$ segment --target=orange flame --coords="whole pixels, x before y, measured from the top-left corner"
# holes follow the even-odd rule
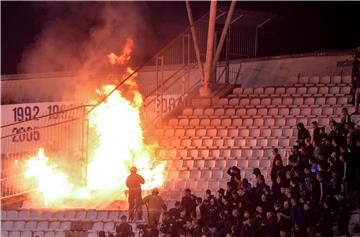
[[[143,134],[140,116],[140,111],[143,101],[141,93],[137,90],[137,85],[135,81],[136,74],[132,74],[134,75],[125,82],[126,90],[116,90],[106,98],[106,100],[89,113],[89,126],[90,130],[89,137],[89,155],[86,170],[86,180],[85,184],[80,186],[78,182],[74,183],[65,172],[60,169],[51,158],[46,157],[44,149],[40,148],[36,156],[31,157],[26,163],[25,177],[31,177],[35,178],[38,196],[43,200],[42,204],[46,206],[63,207],[72,207],[62,201],[66,199],[81,200],[83,204],[85,200],[93,200],[99,197],[94,192],[118,191],[122,191],[121,198],[124,198],[125,182],[128,175],[130,167],[135,166],[138,168],[138,173],[144,177],[146,182],[143,188],[147,190],[157,187],[161,187],[164,183],[166,172],[166,166],[165,162],[160,162],[154,158],[154,149],[158,144],[145,144]],[[133,45],[133,41],[129,37],[119,57],[114,54],[109,54],[109,60],[111,64],[123,64],[129,61]],[[95,91],[100,95],[104,96],[109,94],[115,87],[115,85],[109,84]],[[112,201],[120,198],[112,195],[107,195],[100,201]],[[134,72],[130,67],[127,70],[128,75]],[[97,101],[94,100],[90,102],[96,105]]]

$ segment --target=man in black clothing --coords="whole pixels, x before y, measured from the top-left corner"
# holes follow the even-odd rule
[[[311,137],[309,131],[307,130],[302,122],[300,122],[300,124],[299,122],[297,126],[298,132],[298,138],[297,143],[298,141],[299,146],[303,146],[304,142],[307,137]]]
[[[116,237],[129,237],[132,232],[133,232],[132,227],[131,225],[127,223],[127,218],[124,214],[122,217],[121,215],[121,222],[120,224],[116,226]]]
[[[240,173],[240,169],[235,166],[231,166],[233,167],[229,168],[227,172],[230,177],[231,177],[230,182],[231,188],[236,190],[237,184],[238,184],[236,180],[240,180],[241,178]]]
[[[313,121],[312,123],[313,127],[313,144],[315,147],[319,147],[321,143],[320,130],[319,126],[318,128],[318,123],[317,121]]]
[[[135,209],[137,214],[137,219],[141,220],[142,218],[142,197],[141,184],[144,184],[145,182],[144,178],[141,175],[137,174],[137,168],[133,166],[130,170],[131,174],[127,177],[126,184],[126,185],[129,189],[129,195],[128,199],[129,205],[129,222],[133,221],[135,212]]]
[[[189,189],[185,189],[184,194],[183,198],[182,196],[181,204],[183,208],[184,208],[186,212],[186,216],[189,217],[190,217],[191,213],[195,212],[196,210],[196,202],[193,198],[191,194],[191,190]]]

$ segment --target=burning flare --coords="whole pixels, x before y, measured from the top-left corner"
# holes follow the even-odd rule
[[[141,125],[140,112],[143,100],[135,81],[136,73],[124,83],[124,88],[115,91],[89,113],[89,141],[88,148],[89,154],[86,168],[86,179],[81,186],[79,180],[75,180],[57,165],[54,159],[46,156],[43,148],[39,149],[37,155],[29,158],[26,163],[25,177],[34,179],[36,183],[37,194],[36,199],[41,199],[43,205],[57,207],[72,207],[68,204],[64,204],[64,200],[78,200],[82,203],[86,200],[93,200],[99,198],[99,193],[107,193],[101,197],[102,202],[125,198],[124,193],[126,189],[125,183],[130,167],[136,166],[139,173],[145,178],[146,182],[143,188],[147,190],[164,185],[166,163],[154,159],[154,151],[156,144],[144,144],[143,130]],[[112,53],[108,55],[110,63],[122,65],[130,60],[133,45],[133,41],[129,37],[119,57]],[[107,96],[116,86],[112,84],[108,84],[95,91],[102,96]],[[128,68],[124,77],[133,73],[132,69]],[[96,104],[97,100],[92,100],[91,104]],[[112,194],[121,191],[118,196]]]

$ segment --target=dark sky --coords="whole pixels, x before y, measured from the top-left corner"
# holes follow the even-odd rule
[[[357,2],[242,2],[237,2],[237,7],[249,10],[273,13],[277,15],[277,19],[263,29],[260,40],[264,43],[260,53],[261,56],[286,54],[312,52],[317,50],[334,49],[348,49],[360,45],[360,31],[359,18],[360,8]],[[38,9],[39,4],[45,4],[41,2],[5,2],[1,1],[1,74],[10,74],[17,73],[17,67],[21,60],[24,50],[36,40],[44,25],[49,21],[53,20],[49,14],[41,14]],[[159,49],[187,27],[188,21],[184,2],[137,2],[131,4],[138,4],[145,9],[148,15],[150,29],[158,39],[155,50]],[[209,10],[209,2],[191,2],[194,18],[198,18]],[[73,4],[73,2],[53,2],[46,5],[53,8],[59,5]],[[222,5],[228,5],[230,3],[218,2]],[[42,11],[47,11],[45,6]],[[119,1],[118,4],[126,4]]]

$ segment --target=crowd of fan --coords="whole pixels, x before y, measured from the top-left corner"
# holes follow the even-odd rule
[[[138,226],[143,237],[155,237],[159,236],[172,237],[250,237],[261,236],[265,237],[350,236],[360,235],[360,127],[356,129],[346,108],[343,108],[341,122],[331,121],[327,133],[325,127],[319,127],[317,122],[313,121],[313,135],[308,131],[302,123],[297,124],[298,134],[297,145],[293,146],[291,154],[283,160],[276,147],[274,148],[269,182],[265,183],[265,178],[257,167],[253,171],[253,183],[241,177],[239,168],[235,166],[230,168],[227,172],[230,177],[226,189],[220,189],[215,194],[210,190],[206,190],[204,197],[197,197],[187,188],[181,200],[175,203],[175,207],[167,210],[155,191],[153,198],[156,207],[154,212],[149,212],[150,225]],[[355,102],[355,114],[358,113],[360,94],[360,70],[353,71],[353,102]],[[126,217],[122,216],[122,222],[117,228],[117,237],[129,237],[134,236],[131,226],[126,222]],[[360,47],[355,58],[354,68],[359,69],[360,61]],[[160,209],[164,209],[161,222],[159,224]],[[102,237],[106,234],[102,232],[98,235]],[[282,163],[285,159],[287,164]],[[152,213],[156,214],[154,219]]]

